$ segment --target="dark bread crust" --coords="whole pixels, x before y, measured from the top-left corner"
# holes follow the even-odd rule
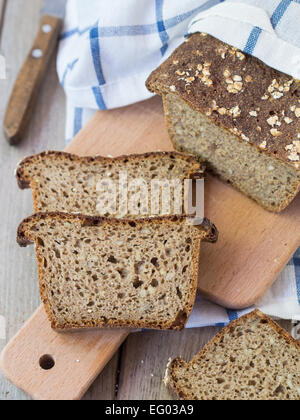
[[[165,384],[171,393],[177,398],[181,400],[190,400],[195,399],[191,394],[187,394],[179,387],[176,374],[176,370],[180,367],[185,367],[190,364],[193,364],[195,360],[204,359],[208,351],[208,344],[218,343],[227,333],[230,333],[230,329],[239,326],[243,320],[247,321],[252,319],[259,318],[265,322],[292,346],[300,350],[300,342],[294,339],[287,331],[282,328],[269,317],[261,312],[260,310],[256,310],[251,313],[244,316],[232,322],[226,327],[218,334],[205,346],[201,352],[192,359],[190,363],[188,363],[181,358],[177,358],[169,362],[166,373],[165,380]]]
[[[48,157],[53,157],[71,162],[78,161],[87,164],[95,162],[101,162],[104,164],[110,163],[114,161],[124,162],[129,160],[140,159],[145,159],[153,157],[160,157],[168,156],[176,158],[181,158],[191,163],[191,165],[195,166],[195,171],[189,175],[195,175],[196,177],[203,178],[205,170],[205,166],[200,161],[197,157],[174,151],[175,152],[152,152],[141,154],[124,155],[114,158],[99,156],[90,157],[92,156],[81,157],[77,155],[59,151],[46,151],[39,154],[27,157],[20,162],[16,170],[16,176],[19,188],[22,189],[27,189],[31,187],[31,178],[26,172],[26,167],[36,163],[38,163]]]
[[[142,322],[136,323],[126,320],[121,321],[117,320],[106,319],[98,323],[85,322],[83,326],[75,323],[62,325],[58,324],[52,313],[49,302],[44,293],[43,282],[44,271],[42,268],[42,261],[37,257],[41,298],[53,329],[60,331],[67,331],[77,329],[122,327],[133,328],[149,328],[165,330],[174,330],[178,331],[184,328],[193,308],[196,295],[198,280],[199,254],[201,240],[205,239],[210,242],[216,242],[218,234],[217,228],[206,219],[204,219],[203,224],[195,227],[199,232],[198,242],[195,248],[195,252],[193,256],[193,278],[191,282],[191,298],[185,310],[179,312],[174,320],[163,324],[159,324],[155,322]],[[137,226],[155,222],[162,223],[185,223],[190,219],[185,216],[159,217],[136,220],[114,219],[62,213],[58,212],[52,213],[38,213],[24,220],[18,228],[17,241],[21,247],[25,247],[35,241],[38,250],[39,245],[38,241],[34,238],[34,234],[28,230],[30,226],[36,222],[43,220],[66,220],[70,222],[79,222],[84,226],[96,227],[106,224],[113,224],[121,227],[126,225]]]
[[[146,85],[149,90],[163,96],[173,92],[189,104],[194,109],[205,115],[217,125],[235,134],[237,140],[242,142],[246,141],[263,152],[280,161],[300,172],[300,163],[295,156],[297,147],[293,142],[299,141],[298,135],[300,131],[300,119],[290,107],[300,108],[299,102],[300,94],[300,82],[267,66],[256,58],[237,50],[210,36],[197,33],[192,35],[174,52],[170,58],[151,74],[147,81]],[[231,85],[226,82],[224,75],[225,70],[229,71],[227,80],[237,75],[242,81],[237,83],[238,90],[231,92],[226,89]],[[197,65],[208,63],[208,76],[203,76],[201,70],[197,70]],[[281,124],[272,126],[268,121],[271,116],[278,116]],[[231,115],[227,112],[218,112],[218,110],[227,111],[233,109],[238,106],[239,115]],[[271,129],[277,129],[282,135],[271,134]],[[251,111],[256,112],[258,116],[249,116]],[[288,118],[293,121],[287,124],[284,118]],[[271,85],[275,79],[279,87]],[[267,142],[262,148],[263,141]],[[216,102],[217,108],[212,105]]]
[[[179,387],[177,383],[177,378],[175,373],[177,369],[183,367],[187,366],[187,362],[186,362],[181,358],[179,357],[169,361],[166,372],[164,382],[168,390],[173,397],[174,399],[185,400],[193,400],[192,396],[191,396],[187,394],[181,389]]]

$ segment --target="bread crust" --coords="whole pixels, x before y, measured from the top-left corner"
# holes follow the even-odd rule
[[[263,313],[259,310],[254,310],[253,312],[249,313],[238,319],[233,321],[218,334],[204,347],[200,353],[199,353],[188,363],[181,358],[180,357],[170,361],[168,365],[165,377],[164,382],[167,387],[172,394],[181,400],[190,400],[194,399],[191,394],[185,393],[178,385],[175,372],[176,368],[180,367],[184,367],[190,364],[193,364],[195,360],[198,360],[199,358],[204,359],[207,353],[209,344],[218,343],[220,339],[230,332],[230,329],[235,327],[241,324],[241,320],[245,320],[245,321],[257,318],[257,317],[264,321],[292,346],[300,350],[300,342],[294,339],[287,331],[282,328],[275,322],[269,317]]]
[[[203,223],[195,227],[203,234],[198,237],[192,262],[194,275],[191,283],[190,294],[191,298],[185,310],[179,312],[173,321],[161,324],[148,322],[142,322],[136,323],[126,320],[117,321],[108,319],[98,323],[85,322],[83,325],[71,324],[60,325],[53,316],[49,302],[45,295],[43,285],[44,275],[44,271],[42,267],[42,261],[37,257],[41,299],[45,307],[46,312],[51,324],[52,328],[58,331],[65,331],[78,329],[124,327],[127,328],[147,328],[165,330],[173,330],[178,331],[184,329],[186,323],[193,308],[196,295],[198,280],[198,272],[200,253],[200,245],[202,238],[210,242],[216,242],[218,237],[218,232],[216,228],[208,219],[204,219]],[[139,225],[156,222],[163,224],[171,222],[176,223],[184,223],[190,219],[186,216],[178,216],[149,218],[136,220],[116,219],[61,213],[57,211],[52,213],[38,213],[29,217],[22,222],[18,228],[17,241],[21,247],[25,247],[35,241],[37,250],[40,244],[27,229],[30,225],[36,221],[45,220],[66,220],[70,222],[76,221],[82,223],[82,226],[89,226],[93,227],[108,224],[112,224],[122,226],[130,224]]]

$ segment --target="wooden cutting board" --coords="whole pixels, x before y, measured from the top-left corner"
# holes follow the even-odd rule
[[[214,222],[220,231],[220,239],[217,245],[207,244],[202,245],[199,282],[199,290],[202,295],[225,307],[239,309],[250,306],[259,300],[276,279],[300,244],[300,194],[289,208],[279,215],[269,213],[222,181],[209,176],[206,183],[206,216]],[[52,331],[41,306],[33,316],[4,350],[1,359],[1,369],[8,379],[35,399],[50,400],[73,400],[80,399],[93,381],[129,334],[129,330],[106,330],[59,334]],[[162,150],[167,151],[173,149],[165,128],[161,101],[158,97],[151,100],[121,109],[97,113],[93,119],[79,134],[65,151],[82,155],[118,155]]]

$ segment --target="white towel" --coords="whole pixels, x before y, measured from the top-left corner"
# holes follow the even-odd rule
[[[89,0],[88,4],[81,0],[68,0],[65,25],[61,38],[58,59],[58,71],[60,80],[65,89],[67,97],[67,119],[66,138],[68,143],[99,109],[105,110],[131,104],[152,97],[145,87],[145,81],[152,70],[162,63],[184,39],[187,34],[200,31],[208,33],[242,50],[259,58],[269,65],[300,80],[300,0],[184,0],[109,0]],[[274,285],[260,302],[256,306],[269,315],[280,318],[300,320],[300,249]],[[199,298],[189,322],[189,327],[197,327],[209,325],[224,325],[253,308],[243,311],[230,311]]]

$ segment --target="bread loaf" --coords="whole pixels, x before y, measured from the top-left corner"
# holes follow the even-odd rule
[[[299,191],[300,185],[300,82],[269,67],[254,57],[244,53],[206,34],[197,33],[191,36],[174,52],[170,58],[151,74],[147,82],[147,88],[163,97],[167,126],[172,141],[177,151],[198,155],[211,171],[253,199],[269,211],[279,212],[286,208]]]

